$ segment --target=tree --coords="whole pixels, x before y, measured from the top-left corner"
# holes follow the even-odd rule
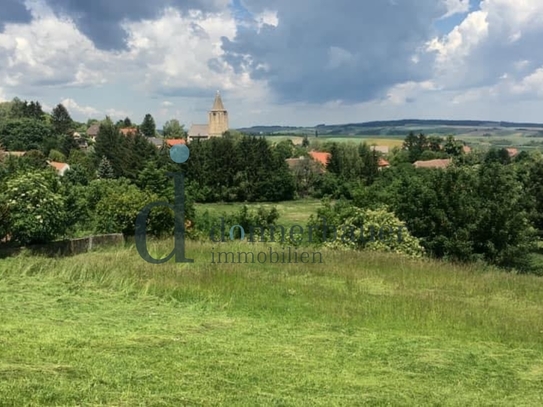
[[[302,142],[302,147],[306,148],[309,147],[310,143],[307,135],[305,135]]]
[[[156,125],[154,120],[151,114],[146,114],[140,129],[143,135],[147,137],[154,137],[156,134]]]
[[[163,127],[163,134],[165,138],[176,139],[186,138],[185,137],[186,133],[184,130],[183,125],[180,125],[179,121],[177,119],[173,119],[166,122]]]
[[[98,167],[97,173],[97,177],[101,179],[110,179],[114,178],[115,174],[113,168],[110,163],[106,156],[103,156],[101,161]]]
[[[451,135],[449,135],[446,140],[444,146],[444,151],[448,154],[456,157],[461,155],[463,151],[463,146],[462,142],[455,140],[455,138]]]
[[[14,151],[27,151],[33,149],[39,149],[44,141],[52,135],[52,131],[51,127],[43,122],[26,118],[27,119],[11,119],[0,123],[0,142],[5,146],[7,150]]]
[[[58,134],[64,134],[62,135],[68,134],[71,129],[72,131],[73,121],[70,116],[68,111],[62,104],[58,104],[52,111],[52,122],[53,130]]]
[[[123,122],[123,126],[126,127],[132,127],[132,123],[130,119],[131,118],[126,117]]]

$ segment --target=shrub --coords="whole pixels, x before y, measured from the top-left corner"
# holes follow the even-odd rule
[[[5,216],[4,228],[8,230],[12,242],[23,245],[49,242],[64,234],[66,228],[64,200],[63,196],[59,193],[60,183],[56,176],[47,172],[34,172],[21,175],[7,181],[6,188],[1,200],[6,211]]]

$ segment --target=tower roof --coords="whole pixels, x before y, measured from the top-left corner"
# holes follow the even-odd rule
[[[225,109],[219,91],[217,91],[215,99],[211,111],[225,111]]]

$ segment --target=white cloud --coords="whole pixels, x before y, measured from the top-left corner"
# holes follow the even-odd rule
[[[73,99],[68,98],[63,100],[62,100],[61,104],[68,109],[69,113],[73,111],[88,118],[99,115],[101,113],[98,109],[88,106],[81,106]]]
[[[160,106],[167,107],[165,108],[173,106],[173,103],[169,101],[164,101],[160,104],[162,105]]]
[[[470,0],[444,0],[445,5],[448,11],[440,18],[442,19],[447,18],[453,15],[467,13],[470,9]]]
[[[195,11],[186,16],[174,9],[167,9],[160,19],[137,22],[125,23],[124,27],[128,31],[129,37],[128,43],[129,51],[122,56],[133,66],[145,67],[145,84],[148,90],[159,90],[163,92],[183,93],[183,89],[193,90],[198,89],[232,89],[250,86],[252,82],[246,73],[236,74],[225,62],[219,61],[224,52],[221,48],[221,37],[233,37],[236,32],[236,22],[229,12],[206,14]]]
[[[110,108],[105,111],[105,114],[111,118],[113,120],[118,120],[123,119],[130,116],[130,112],[123,110],[116,109]]]
[[[5,84],[12,87],[55,86],[79,86],[98,85],[106,82],[106,74],[109,67],[107,54],[97,51],[90,40],[83,35],[79,31],[71,21],[57,17],[46,7],[41,2],[29,2],[33,17],[31,24],[8,24],[5,29],[0,35],[0,74]]]

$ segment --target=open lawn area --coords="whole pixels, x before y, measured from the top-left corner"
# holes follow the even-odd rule
[[[212,250],[268,250],[266,246],[228,243],[218,247],[189,241],[186,254],[196,260],[195,264],[145,264],[133,247],[115,248],[64,259],[50,259],[27,256],[0,260],[0,406],[179,406],[348,406],[356,405],[395,406],[543,406],[543,279],[532,276],[518,276],[475,267],[463,268],[432,261],[410,260],[387,254],[323,251],[323,264],[211,264],[210,257]],[[170,251],[169,242],[151,243],[151,253],[165,255]]]
[[[307,222],[310,216],[316,214],[318,208],[322,205],[320,200],[312,199],[304,199],[300,200],[275,203],[247,203],[248,208],[256,208],[260,206],[270,209],[275,206],[279,212],[280,217],[277,223],[287,227],[296,224],[304,226]],[[207,211],[210,215],[217,216],[223,213],[230,214],[239,211],[244,203],[212,203],[210,204],[196,204],[196,210],[200,213]]]

